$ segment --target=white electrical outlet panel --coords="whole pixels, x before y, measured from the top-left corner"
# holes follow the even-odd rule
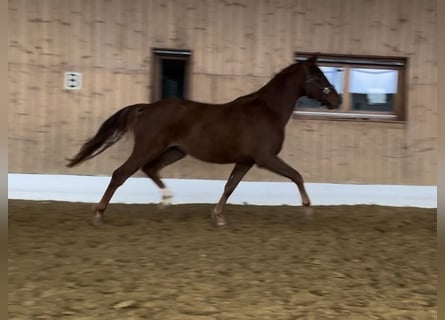
[[[65,72],[64,75],[64,89],[69,90],[76,90],[81,89],[82,85],[82,74],[77,72]]]

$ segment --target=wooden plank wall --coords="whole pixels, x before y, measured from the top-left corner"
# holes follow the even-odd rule
[[[155,47],[192,49],[192,98],[199,101],[224,102],[257,89],[282,68],[291,63],[295,51],[316,51],[330,53],[408,56],[409,60],[407,83],[407,103],[408,121],[404,123],[386,123],[292,119],[287,128],[287,136],[282,157],[302,172],[307,181],[349,183],[436,184],[437,91],[436,52],[435,46],[436,0],[176,0],[9,0],[9,172],[109,175],[128,155],[132,141],[127,139],[96,159],[74,169],[65,168],[65,157],[73,155],[84,140],[92,135],[105,118],[125,105],[149,101],[151,85],[151,49]],[[165,177],[210,178],[225,179],[231,166],[216,166],[187,159],[165,170]],[[83,88],[78,91],[64,91],[62,85],[64,71],[83,72]],[[256,168],[247,176],[249,180],[282,179]]]

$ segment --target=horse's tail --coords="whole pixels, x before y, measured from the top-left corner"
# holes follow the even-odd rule
[[[121,109],[106,120],[101,126],[95,135],[84,143],[77,154],[72,158],[67,160],[69,161],[66,167],[73,167],[83,162],[96,156],[104,151],[121,139],[124,134],[130,129],[132,129],[136,120],[138,111],[141,110],[141,105],[132,105]]]

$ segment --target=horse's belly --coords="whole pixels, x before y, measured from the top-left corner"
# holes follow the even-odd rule
[[[179,147],[191,156],[202,161],[214,163],[222,163],[251,162],[253,159],[247,150],[237,143],[232,143],[225,141],[201,141],[197,142],[184,145]]]

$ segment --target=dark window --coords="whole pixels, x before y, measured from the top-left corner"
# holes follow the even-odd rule
[[[171,59],[165,58],[161,60],[161,99],[173,97],[177,97],[184,98],[184,90],[185,74],[186,60]]]
[[[189,68],[191,52],[187,50],[157,49],[153,49],[154,59],[154,65],[153,69],[154,71],[153,100],[156,101],[162,99],[174,97],[184,98],[184,99],[188,98],[189,81]]]

